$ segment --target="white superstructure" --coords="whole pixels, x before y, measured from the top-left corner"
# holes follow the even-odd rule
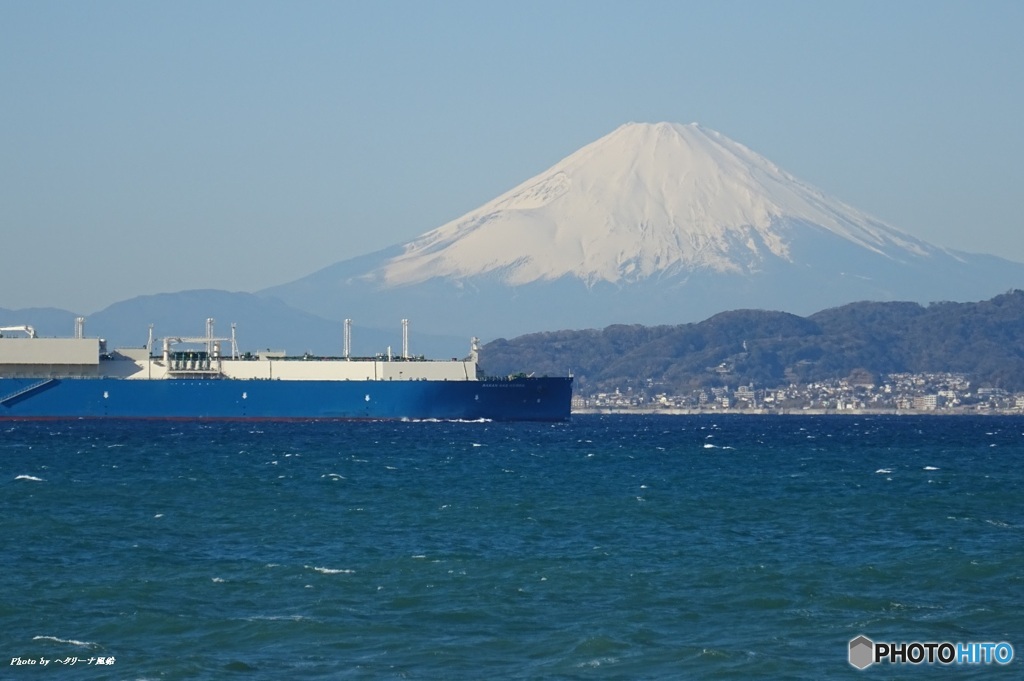
[[[105,341],[93,338],[39,338],[27,331],[31,327],[6,327],[8,331],[25,331],[27,337],[0,336],[0,377],[37,377],[41,378],[110,377],[132,380],[149,380],[201,378],[286,380],[291,381],[415,381],[478,380],[478,339],[472,339],[470,355],[462,360],[429,360],[408,356],[407,335],[403,341],[403,357],[394,357],[390,352],[371,358],[301,356],[289,357],[283,351],[238,355],[233,338],[215,338],[211,319],[207,321],[207,335],[198,337],[170,336],[161,340],[159,353],[154,353],[153,342],[143,348],[122,348],[107,352]],[[231,354],[226,357],[221,353],[222,343],[231,342]]]

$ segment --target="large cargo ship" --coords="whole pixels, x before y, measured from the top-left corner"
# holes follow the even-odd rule
[[[84,337],[81,317],[71,338],[39,338],[30,326],[0,328],[0,419],[83,418],[278,419],[414,419],[563,421],[570,417],[572,377],[537,377],[531,376],[485,377],[478,364],[478,341],[473,339],[468,358],[443,361],[408,356],[408,324],[403,320],[403,353],[360,358],[349,356],[351,325],[346,319],[343,355],[335,357],[289,356],[284,352],[238,353],[234,327],[230,338],[214,338],[212,318],[208,320],[205,337],[167,337],[155,344],[151,333],[146,347],[108,350],[103,339]]]

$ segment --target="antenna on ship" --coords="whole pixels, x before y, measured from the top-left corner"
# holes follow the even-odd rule
[[[351,343],[351,332],[352,320],[348,318],[344,320],[343,333],[343,355],[346,360],[350,359]]]
[[[146,347],[149,351],[150,356],[152,356],[153,340],[153,333],[154,325],[151,323],[148,328],[148,338]]]
[[[74,335],[74,339],[84,339],[84,327],[85,317],[80,316],[75,318]]]
[[[231,336],[232,358],[233,360],[237,360],[239,356],[236,337],[236,323],[233,322],[231,325]]]
[[[408,319],[401,319],[402,327],[402,331],[403,335],[402,338],[403,342],[402,349],[402,355],[403,359],[407,360],[409,359],[408,340],[408,326],[409,322]]]

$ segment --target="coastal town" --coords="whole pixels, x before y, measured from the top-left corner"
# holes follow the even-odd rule
[[[1024,393],[1013,393],[999,388],[974,386],[964,373],[898,373],[884,376],[877,380],[867,376],[769,388],[752,385],[701,388],[686,394],[671,394],[663,391],[651,380],[644,389],[627,388],[622,390],[575,395],[572,407],[574,413],[600,413],[623,412],[680,414],[701,413],[852,413],[1009,414],[1024,414]]]

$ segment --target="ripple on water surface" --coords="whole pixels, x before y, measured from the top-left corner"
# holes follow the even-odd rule
[[[1024,427],[1013,418],[702,417],[577,417],[570,424],[422,423],[5,423],[0,448],[1,511],[8,548],[0,554],[0,629],[10,657],[114,658],[115,678],[186,678],[242,674],[250,678],[676,678],[814,678],[857,673],[845,660],[847,641],[860,634],[884,640],[1022,641],[1024,589],[1024,478],[1020,465]],[[1017,664],[985,668],[986,675],[1017,674]]]

